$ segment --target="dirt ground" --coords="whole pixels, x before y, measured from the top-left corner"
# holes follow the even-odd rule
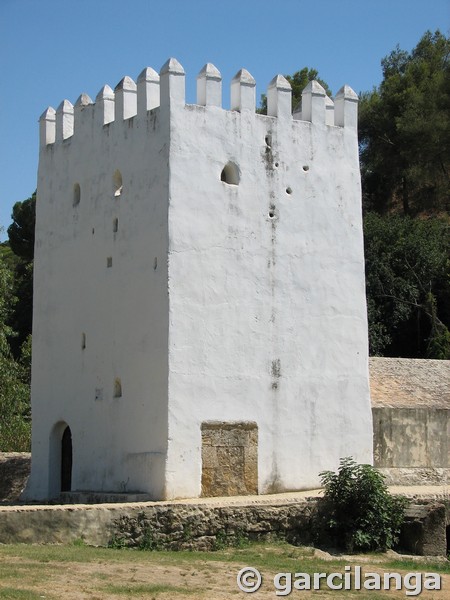
[[[392,555],[385,557],[378,556],[342,557],[344,561],[338,565],[333,558],[319,552],[306,556],[303,549],[284,545],[237,550],[226,550],[208,554],[196,553],[147,552],[85,548],[67,550],[61,547],[58,561],[58,548],[38,547],[24,551],[19,547],[0,547],[0,598],[30,600],[44,598],[48,600],[102,600],[128,598],[147,600],[161,600],[191,598],[202,600],[219,600],[248,597],[260,600],[278,598],[273,581],[274,575],[282,569],[286,572],[344,572],[344,565],[361,565],[363,574],[370,571],[378,573],[391,572],[433,572],[433,563],[426,567],[423,562],[403,568],[380,564],[380,560],[392,560]],[[260,590],[248,596],[238,588],[236,578],[239,571],[249,565],[257,567],[262,572],[263,580]],[[344,597],[377,600],[384,598],[408,598],[405,589],[399,591],[343,591]],[[423,591],[419,598],[427,600],[450,600],[450,574],[441,574],[443,590],[439,591]],[[301,591],[293,589],[290,598],[329,598],[338,592],[323,587],[320,591]]]

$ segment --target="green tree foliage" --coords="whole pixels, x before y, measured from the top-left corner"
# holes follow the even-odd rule
[[[301,103],[301,96],[304,89],[310,81],[315,80],[319,82],[325,90],[328,96],[331,96],[331,91],[326,82],[319,78],[317,69],[304,68],[296,72],[292,75],[285,75],[285,78],[288,80],[292,87],[292,111]],[[261,95],[261,106],[258,112],[262,114],[267,114],[267,96],[264,94]]]
[[[364,201],[366,207],[379,213],[395,208],[412,215],[422,212],[433,212],[447,210],[450,200],[450,39],[438,32],[426,32],[410,54],[397,48],[391,54],[382,60],[383,80],[379,87],[361,97],[359,116],[359,128]]]
[[[384,482],[384,477],[373,467],[367,464],[357,464],[351,457],[341,459],[338,472],[325,471],[320,474],[324,491],[324,496],[320,512],[321,536],[347,551],[384,551],[392,547],[397,541],[404,515],[406,499],[390,495]]]
[[[9,262],[13,264],[14,272],[14,291],[17,301],[11,313],[9,322],[16,335],[10,338],[10,345],[14,356],[19,359],[22,346],[31,333],[32,327],[33,283],[33,261],[34,249],[36,192],[30,198],[22,202],[18,202],[14,205],[12,215],[12,224],[8,227],[9,246],[14,256]]]
[[[367,213],[364,220],[367,301],[368,307],[370,351],[372,355],[378,355],[450,359],[450,222],[448,218],[415,219],[398,215],[382,216],[375,213]]]
[[[22,202],[16,202],[13,207],[12,216],[12,223],[8,228],[8,236],[11,249],[17,256],[29,262],[33,260],[34,252],[35,224],[36,196],[36,192],[29,198]]]
[[[7,323],[15,300],[13,290],[13,277],[3,256],[0,252],[0,451],[24,451],[29,450],[31,429],[30,416],[30,399],[28,378],[29,374],[24,366],[12,357],[8,340],[14,333]]]
[[[0,245],[0,451],[26,451],[30,449],[31,427],[30,392],[31,366],[31,336],[32,314],[34,234],[35,212],[35,194],[27,200],[14,205],[12,217],[13,223],[8,229],[9,242]]]

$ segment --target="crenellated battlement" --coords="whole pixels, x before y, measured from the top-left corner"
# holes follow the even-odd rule
[[[97,95],[94,104],[88,94],[82,93],[74,105],[67,99],[63,100],[56,110],[49,106],[40,117],[40,135],[41,147],[71,138],[83,124],[83,120],[93,111],[95,121],[102,126],[115,122],[146,117],[148,112],[159,107],[172,109],[176,106],[185,106],[185,72],[181,64],[172,57],[162,67],[159,74],[151,67],[144,68],[135,82],[130,76],[123,77],[113,90],[109,85],[103,86]],[[272,79],[267,88],[267,116],[282,119],[299,120],[321,125],[344,127],[357,131],[357,95],[348,85],[344,85],[335,96],[334,100],[327,96],[323,87],[316,81],[312,81],[303,89],[301,105],[291,111],[291,85],[281,74]],[[197,75],[197,105],[224,109],[222,102],[222,77],[220,72],[212,63],[207,63]],[[256,81],[246,69],[241,69],[233,78],[230,85],[230,110],[240,112],[247,111],[256,112]]]

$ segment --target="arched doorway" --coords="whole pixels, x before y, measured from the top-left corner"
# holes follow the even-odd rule
[[[61,492],[71,491],[72,477],[72,437],[70,427],[66,426],[63,433],[61,441]]]

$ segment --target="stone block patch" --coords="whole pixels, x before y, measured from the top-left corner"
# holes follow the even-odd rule
[[[258,429],[255,422],[204,422],[201,427],[202,439],[202,497],[221,496],[249,495],[258,493]]]

